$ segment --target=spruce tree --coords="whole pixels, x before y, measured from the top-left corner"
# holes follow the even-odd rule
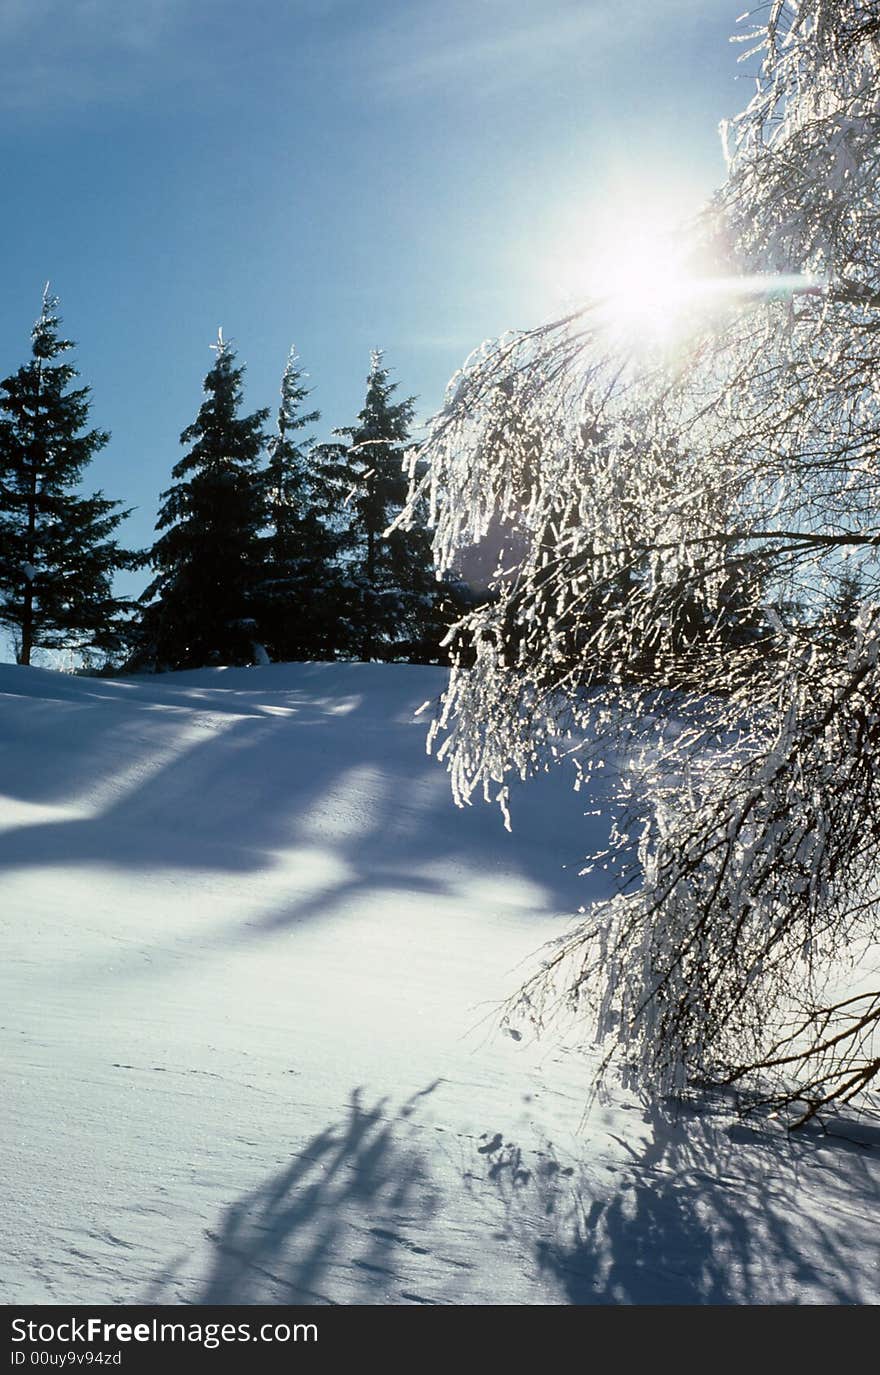
[[[86,428],[91,404],[89,387],[70,388],[79,373],[70,361],[57,361],[76,346],[59,335],[58,301],[46,286],[40,315],[33,328],[31,359],[0,383],[0,622],[12,632],[19,664],[29,665],[35,649],[118,652],[125,642],[125,617],[133,604],[113,596],[112,579],[116,570],[138,566],[141,556],[121,549],[111,536],[129,513],[99,492],[87,497],[76,490],[88,463],[110,440],[107,431]]]
[[[442,591],[434,579],[429,538],[423,523],[385,533],[405,505],[409,481],[403,468],[414,411],[414,398],[393,402],[392,395],[398,385],[391,381],[380,350],[372,354],[365,401],[356,425],[336,431],[349,439],[347,455],[354,483],[351,532],[349,538],[350,608],[349,651],[363,660],[437,661],[444,629],[441,609]]]
[[[214,349],[217,359],[204,380],[205,399],[194,422],[183,431],[180,443],[190,447],[171,472],[176,482],[163,494],[156,529],[162,532],[149,553],[156,576],[141,598],[146,605],[137,663],[153,663],[158,670],[256,662],[261,656],[257,618],[263,569],[261,531],[265,524],[265,488],[258,466],[266,440],[263,427],[269,413],[267,408],[241,417],[243,367],[235,367],[235,353],[219,331]]]
[[[340,620],[343,596],[337,555],[344,540],[339,517],[349,487],[334,447],[320,445],[300,432],[320,419],[320,412],[303,410],[309,392],[296,351],[292,347],[282,379],[276,432],[268,444],[269,459],[265,475],[269,524],[261,614],[265,643],[273,660],[334,659],[340,646]]]

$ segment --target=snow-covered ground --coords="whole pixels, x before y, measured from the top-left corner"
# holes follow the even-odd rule
[[[865,1117],[840,1137],[797,1137],[737,1124],[721,1102],[669,1121],[622,1093],[584,1113],[590,1066],[573,1050],[493,1031],[493,1008],[520,980],[523,962],[595,891],[576,871],[597,824],[563,775],[536,780],[515,794],[513,834],[504,832],[497,808],[455,809],[442,768],[424,754],[425,720],[412,712],[443,688],[441,670],[368,665],[288,665],[107,682],[0,665],[0,869],[4,953],[0,983],[3,1049],[0,1296],[6,1303],[880,1303],[876,1207],[880,1190],[880,1130]]]

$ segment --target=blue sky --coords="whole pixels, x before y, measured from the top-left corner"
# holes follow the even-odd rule
[[[131,544],[150,543],[158,498],[180,453],[179,433],[196,414],[218,324],[247,365],[247,408],[274,404],[287,349],[296,343],[323,415],[319,435],[351,422],[362,400],[371,347],[382,347],[403,394],[417,394],[422,415],[439,406],[449,376],[481,339],[548,317],[573,286],[594,225],[658,206],[688,215],[724,176],[717,123],[745,103],[750,89],[730,42],[739,7],[721,0],[278,0],[0,0],[0,152],[5,190],[0,226],[0,376],[24,362],[43,284],[51,278],[83,378],[93,389],[93,423],[112,430],[112,442],[89,471],[87,484],[138,508],[124,530]],[[125,579],[125,591],[140,591],[146,576]]]

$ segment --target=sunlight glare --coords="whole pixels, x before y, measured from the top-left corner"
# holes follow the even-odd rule
[[[543,269],[545,280],[553,282],[555,298],[574,305],[594,301],[604,329],[633,344],[664,345],[676,339],[687,326],[690,306],[701,284],[688,272],[686,258],[691,243],[680,225],[695,203],[683,187],[653,188],[643,182],[637,188],[610,184],[579,217],[570,216]]]
[[[624,229],[611,241],[594,249],[586,276],[587,295],[595,299],[606,322],[613,331],[628,335],[643,335],[655,342],[667,341],[675,334],[695,290],[695,282],[685,269],[683,248],[666,234],[654,234],[647,226]]]
[[[641,184],[636,191],[611,185],[592,204],[562,218],[555,235],[541,257],[540,278],[555,311],[588,311],[601,332],[631,353],[648,352],[679,353],[696,331],[725,318],[731,309],[807,295],[823,295],[829,282],[807,273],[730,275],[729,268],[714,271],[703,245],[695,258],[696,246],[686,223],[695,216],[694,202],[681,187],[669,186],[662,190]]]

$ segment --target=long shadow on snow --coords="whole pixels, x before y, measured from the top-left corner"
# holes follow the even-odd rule
[[[414,692],[376,693],[375,665],[341,664],[274,665],[260,670],[210,670],[117,680],[92,680],[39,669],[0,664],[0,696],[4,700],[0,721],[0,794],[32,803],[63,805],[112,785],[114,780],[131,769],[150,768],[152,758],[193,721],[222,729],[224,720],[296,719],[299,726],[322,725],[337,712],[362,715],[367,703],[363,688],[372,689],[380,704],[401,707],[401,697],[411,700]]]
[[[367,1107],[358,1089],[351,1094],[347,1118],[313,1137],[281,1171],[227,1207],[216,1231],[207,1233],[213,1252],[209,1271],[194,1302],[211,1305],[273,1303],[303,1304],[425,1302],[406,1283],[415,1258],[429,1254],[418,1242],[419,1227],[433,1215],[437,1202],[430,1177],[407,1120],[413,1111],[413,1100],[391,1117],[385,1098]],[[153,1302],[174,1279],[170,1275],[153,1288]],[[434,1084],[416,1097],[433,1091]]]
[[[333,696],[334,675],[315,678],[324,694],[311,699],[304,692],[271,694],[276,713],[288,699],[295,714],[234,714],[216,730],[212,720],[161,764],[130,756],[123,787],[93,817],[19,827],[0,835],[0,867],[95,862],[133,870],[180,869],[246,873],[271,868],[281,853],[296,847],[322,848],[341,860],[339,881],[320,893],[297,893],[266,917],[262,928],[268,932],[332,911],[343,899],[365,890],[446,892],[456,870],[487,877],[523,877],[535,885],[534,909],[571,910],[586,895],[576,867],[593,840],[578,799],[560,774],[540,777],[514,790],[514,834],[504,832],[497,808],[477,805],[464,812],[453,806],[444,769],[424,754],[424,723],[412,720],[411,705],[420,683],[385,700],[378,675],[337,676],[341,689]],[[347,688],[364,681],[377,695],[352,695]],[[238,702],[239,712],[255,707],[252,698]],[[256,928],[251,924],[241,931],[249,939]]]
[[[276,739],[285,729],[282,721],[247,717],[198,743],[180,746],[159,766],[148,756],[127,764],[128,779],[118,784],[116,797],[96,806],[94,816],[26,825],[0,833],[0,866],[19,867],[100,862],[118,868],[250,871],[266,866],[273,841],[279,845],[284,803],[290,801],[291,789],[280,775],[264,769],[265,761],[279,755]]]
[[[471,1144],[470,1162],[454,1195],[443,1197],[434,1183],[428,1140],[413,1118],[417,1100],[434,1091],[435,1082],[392,1115],[385,1098],[368,1107],[355,1089],[345,1119],[316,1134],[285,1167],[229,1205],[207,1237],[212,1247],[207,1272],[195,1288],[172,1267],[156,1279],[146,1300],[208,1304],[459,1303],[481,1291],[480,1263],[491,1257],[490,1239],[534,1258],[544,1278],[530,1281],[537,1301],[546,1301],[548,1279],[560,1302],[576,1305],[662,1305],[861,1304],[878,1302],[875,1224],[869,1205],[880,1168],[871,1146],[832,1138],[785,1138],[781,1133],[742,1126],[708,1103],[676,1115],[649,1111],[629,1141],[611,1135],[615,1150],[587,1151],[588,1164],[561,1159],[551,1143],[522,1149],[499,1134]],[[469,1193],[474,1200],[449,1221],[447,1210]],[[474,1251],[482,1224],[489,1250]],[[463,1215],[472,1219],[464,1233],[459,1227]]]
[[[629,1165],[613,1166],[612,1183],[560,1165],[551,1146],[531,1156],[499,1138],[487,1156],[486,1176],[505,1201],[510,1228],[532,1242],[541,1268],[555,1277],[571,1304],[738,1305],[809,1303],[875,1303],[879,1300],[873,1220],[863,1202],[877,1189],[878,1163],[869,1147],[833,1138],[793,1138],[715,1119],[708,1104],[693,1111],[646,1112],[644,1138],[635,1145],[614,1137]],[[545,1234],[534,1243],[534,1216],[546,1219]],[[857,1273],[852,1266],[853,1254],[863,1257]]]

